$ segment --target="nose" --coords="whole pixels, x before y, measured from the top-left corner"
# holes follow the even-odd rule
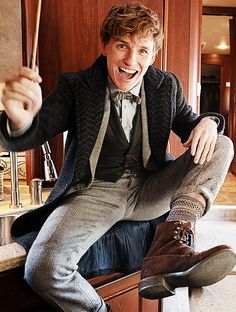
[[[137,63],[137,55],[136,51],[132,50],[129,50],[126,55],[124,61],[127,64],[125,65],[131,66]]]

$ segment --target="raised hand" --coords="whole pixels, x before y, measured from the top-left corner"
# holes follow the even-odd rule
[[[5,86],[1,100],[4,107],[5,111],[9,118],[10,126],[12,130],[17,131],[25,127],[30,124],[40,109],[42,104],[42,95],[41,88],[39,84],[42,80],[38,73],[34,71],[27,67],[22,67],[19,72],[18,76],[6,81]]]

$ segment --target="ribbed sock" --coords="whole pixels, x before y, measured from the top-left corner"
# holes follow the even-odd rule
[[[205,209],[205,205],[200,201],[199,200],[189,196],[184,195],[175,199],[171,204],[170,208],[171,208],[167,221],[176,221],[180,220],[188,222],[194,222],[199,219],[201,218],[204,213]]]

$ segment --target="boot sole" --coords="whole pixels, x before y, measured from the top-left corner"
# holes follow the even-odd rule
[[[225,249],[217,252],[214,254],[206,258],[187,270],[182,272],[177,272],[148,277],[141,280],[139,288],[139,294],[143,297],[149,299],[158,299],[170,296],[175,294],[175,288],[180,287],[199,287],[211,285],[223,279],[226,275],[230,273],[234,267],[236,263],[236,255],[233,250],[229,249]]]

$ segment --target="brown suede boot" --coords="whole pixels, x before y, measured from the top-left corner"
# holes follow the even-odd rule
[[[191,223],[184,223],[180,221],[169,221],[158,225],[156,231],[153,242],[149,251],[144,260],[141,272],[141,280],[139,290],[140,295],[148,299],[157,299],[169,296],[175,294],[175,288],[187,286],[192,287],[200,287],[213,284],[222,279],[231,271],[236,263],[236,255],[232,249],[226,245],[220,245],[199,253],[194,251],[192,247],[193,243],[193,232],[191,229]]]

